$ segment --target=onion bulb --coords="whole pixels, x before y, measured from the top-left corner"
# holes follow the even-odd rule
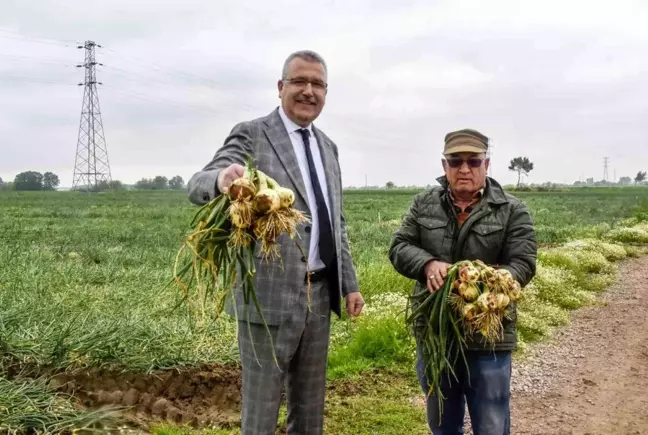
[[[279,194],[275,190],[269,189],[263,189],[258,192],[254,198],[254,207],[256,211],[262,214],[265,214],[277,211],[280,207],[280,203],[281,203]]]
[[[246,178],[239,178],[233,181],[229,189],[229,196],[231,200],[245,200],[250,199],[254,196],[256,189],[252,181]]]
[[[487,312],[489,309],[488,298],[490,294],[490,292],[483,292],[477,299],[476,303],[481,312]]]
[[[466,304],[463,308],[463,317],[466,321],[470,321],[479,313],[479,309],[476,305],[471,303],[472,304]]]
[[[513,277],[511,273],[511,272],[506,269],[497,269],[496,271],[496,275],[498,279],[501,286],[507,288],[510,284],[510,283],[514,281]]]
[[[460,268],[459,272],[459,276],[462,282],[475,282],[480,278],[480,273],[478,269],[471,265],[465,265]]]
[[[288,208],[294,204],[295,200],[295,196],[293,191],[287,188],[281,187],[276,187],[274,190],[277,192],[280,198],[280,208]]]
[[[508,295],[511,300],[516,301],[520,299],[521,295],[521,287],[519,283],[517,281],[513,281],[513,282],[507,290]]]
[[[480,273],[480,280],[486,283],[488,283],[492,281],[495,275],[494,269],[489,267],[488,268],[484,268]]]
[[[241,229],[245,229],[251,226],[253,218],[253,214],[252,205],[249,200],[241,200],[239,201],[235,201],[231,203],[229,211],[230,219],[234,227]]]
[[[500,293],[496,295],[497,307],[497,308],[502,309],[506,308],[510,301],[510,299],[506,294]]]
[[[471,302],[477,299],[479,295],[479,291],[475,284],[471,282],[461,282],[458,289],[458,293],[467,301]]]
[[[482,312],[487,312],[495,310],[498,308],[498,303],[497,298],[495,294],[490,292],[483,292],[477,299],[476,303],[479,308]]]

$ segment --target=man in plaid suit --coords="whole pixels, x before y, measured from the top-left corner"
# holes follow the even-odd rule
[[[243,175],[243,166],[248,156],[252,157],[256,166],[283,186],[292,189],[296,195],[295,207],[308,214],[312,223],[299,227],[299,240],[302,250],[285,235],[279,238],[281,263],[263,260],[259,255],[256,262],[256,287],[264,318],[269,326],[278,362],[274,361],[270,338],[255,308],[245,305],[240,291],[237,295],[236,306],[227,307],[232,314],[235,308],[239,319],[239,345],[243,376],[242,431],[244,435],[275,434],[282,390],[285,384],[288,409],[288,434],[322,434],[327,359],[329,346],[331,311],[341,316],[341,298],[345,298],[347,314],[359,316],[364,304],[350,254],[342,203],[342,185],[337,145],[312,124],[324,107],[328,87],[326,62],[312,50],[292,53],[285,61],[278,88],[281,105],[267,116],[236,125],[210,163],[192,177],[188,184],[190,200],[196,204],[204,204],[222,192],[226,193],[233,180]],[[311,300],[309,309],[307,294],[307,272],[311,282]]]

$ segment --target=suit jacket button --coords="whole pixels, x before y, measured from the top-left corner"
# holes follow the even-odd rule
[[[305,263],[307,262],[306,258],[307,257],[303,256],[302,255],[301,260],[304,264]]]
[[[306,226],[305,228],[305,232],[309,234],[311,233],[311,226]]]

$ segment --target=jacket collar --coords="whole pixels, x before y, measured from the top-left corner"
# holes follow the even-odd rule
[[[495,180],[489,177],[486,177],[486,184],[484,190],[484,197],[487,202],[493,204],[504,204],[509,202],[500,184]],[[436,180],[442,187],[445,193],[449,191],[449,184],[446,175],[439,177]]]

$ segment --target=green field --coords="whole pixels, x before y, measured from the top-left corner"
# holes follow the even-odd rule
[[[0,347],[3,353],[0,382],[0,430],[36,427],[42,422],[52,430],[92,423],[96,416],[76,410],[71,400],[57,398],[47,389],[55,385],[62,391],[93,390],[82,398],[87,403],[128,403],[127,390],[136,389],[145,421],[170,420],[203,423],[210,421],[236,426],[236,398],[216,405],[201,414],[196,408],[176,416],[170,404],[157,414],[151,404],[145,404],[138,382],[146,385],[150,371],[166,374],[173,383],[173,367],[190,366],[184,380],[207,376],[199,370],[226,370],[237,365],[236,332],[231,322],[209,315],[206,323],[198,326],[184,308],[173,310],[180,293],[169,283],[174,258],[196,209],[182,192],[129,192],[94,194],[72,193],[0,192]],[[423,430],[424,410],[410,406],[403,398],[418,394],[413,379],[413,347],[400,313],[412,284],[394,272],[386,257],[390,239],[416,191],[351,191],[345,193],[345,205],[352,253],[367,304],[367,314],[354,323],[346,319],[335,322],[329,374],[333,388],[327,411],[327,425],[329,433],[417,433]],[[615,261],[641,253],[641,244],[648,242],[648,188],[584,188],[560,192],[518,192],[532,211],[541,248],[538,276],[527,289],[528,297],[520,312],[521,349],[569,320],[568,310],[593,302],[597,293],[614,281]],[[214,417],[207,414],[222,405],[232,408],[229,415]],[[48,386],[32,377],[57,374],[58,381]],[[577,247],[563,246],[574,239],[586,241]],[[169,426],[155,430],[159,433],[179,433]],[[76,381],[72,386],[60,387],[60,379]],[[386,372],[398,381],[380,382]],[[169,389],[162,383],[153,396]],[[227,379],[235,386],[236,372]],[[91,377],[104,378],[93,386]],[[385,400],[375,400],[377,390]],[[35,407],[34,397],[43,403]]]

